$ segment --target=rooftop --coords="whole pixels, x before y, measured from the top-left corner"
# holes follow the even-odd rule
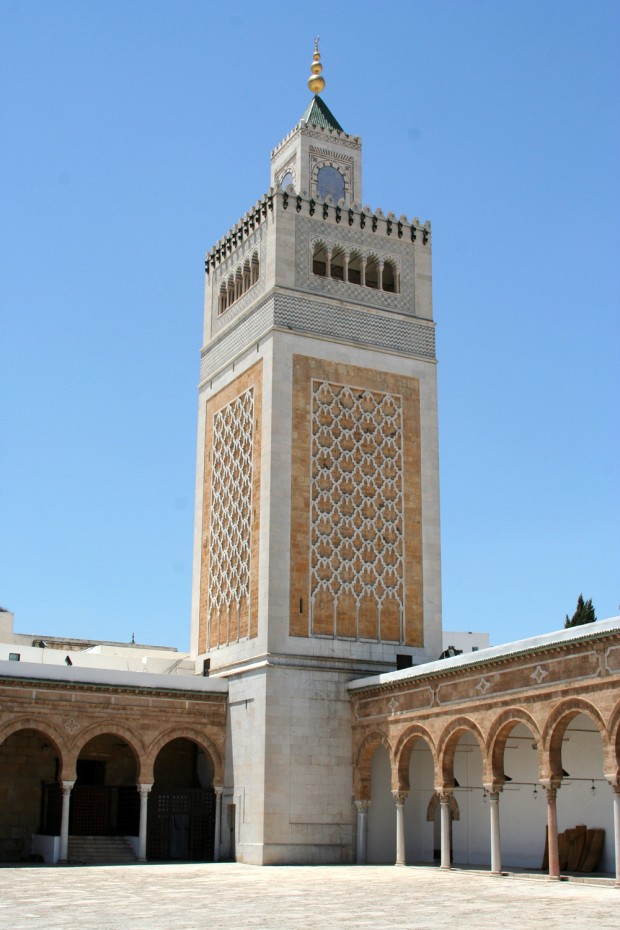
[[[594,639],[620,632],[620,616],[606,620],[587,624],[483,649],[477,651],[427,663],[397,671],[355,680],[348,684],[349,691],[357,691],[384,686],[394,686],[398,683],[456,671],[469,666],[476,666],[559,646],[583,640]]]

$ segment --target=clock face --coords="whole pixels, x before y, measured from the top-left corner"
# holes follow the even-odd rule
[[[331,196],[336,203],[345,196],[345,181],[343,176],[336,168],[329,166],[325,166],[320,168],[317,174],[317,192],[320,198],[324,200],[327,196]]]

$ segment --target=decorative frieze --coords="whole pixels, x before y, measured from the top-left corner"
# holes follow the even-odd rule
[[[336,307],[329,303],[283,294],[275,294],[253,307],[251,311],[233,323],[220,338],[212,340],[202,352],[200,378],[201,382],[213,377],[247,348],[275,328],[291,330],[304,334],[315,335],[348,343],[434,360],[435,356],[434,324],[395,317],[387,314],[372,313],[345,306]],[[247,298],[242,297],[239,305]]]

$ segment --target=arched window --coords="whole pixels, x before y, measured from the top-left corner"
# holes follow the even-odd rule
[[[326,276],[327,270],[327,256],[325,248],[322,243],[317,243],[313,252],[313,261],[312,266],[313,274],[320,276]]]
[[[348,281],[354,284],[361,285],[362,281],[361,270],[362,262],[362,258],[359,252],[355,251],[351,255],[349,260],[348,275]]]
[[[330,195],[336,203],[345,196],[345,180],[342,174],[335,168],[331,166],[324,166],[318,170],[316,183],[318,196],[323,200]]]
[[[219,297],[218,302],[218,313],[220,314],[224,312],[227,308],[227,284],[224,280],[220,287]]]
[[[247,258],[221,283],[218,298],[218,313],[221,314],[258,282],[260,269],[258,251],[255,251],[252,256]]]
[[[259,278],[259,262],[258,253],[255,251],[252,256],[251,263],[251,286],[258,282]]]
[[[368,257],[366,268],[365,283],[367,287],[378,289],[378,263],[375,257]]]
[[[243,268],[243,292],[249,290],[251,283],[251,268],[249,259],[246,259]]]
[[[386,261],[384,265],[382,282],[383,284],[383,290],[388,292],[395,293],[397,292],[397,277],[394,265],[391,261]]]
[[[332,253],[331,266],[331,277],[337,280],[344,281],[344,254],[342,250],[338,248],[335,248]]]
[[[289,185],[294,185],[294,180],[293,175],[291,171],[287,171],[281,179],[281,186],[283,191],[286,191]]]

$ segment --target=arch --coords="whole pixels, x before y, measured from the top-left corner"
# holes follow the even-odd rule
[[[606,765],[611,761],[611,768],[606,769],[607,777],[611,776],[618,783],[620,779],[620,700],[612,712],[609,725],[610,747],[610,760],[605,759]]]
[[[228,289],[226,280],[221,282],[220,289],[218,297],[218,314],[222,314],[227,308],[228,304]]]
[[[250,262],[250,269],[251,273],[250,278],[250,286],[252,286],[258,282],[260,273],[260,264],[258,252],[256,249],[252,254]]]
[[[325,243],[318,239],[313,245],[312,254],[312,274],[323,277],[327,276],[327,249]]]
[[[490,764],[490,774],[493,785],[503,785],[505,780],[504,755],[507,740],[514,727],[520,723],[526,726],[532,734],[533,739],[537,746],[539,764],[537,769],[541,770],[544,755],[543,751],[541,734],[537,723],[529,713],[519,708],[507,708],[498,715],[490,726],[486,743],[486,754]]]
[[[296,190],[296,173],[293,165],[287,165],[279,178],[278,183],[282,190],[286,191],[291,184]]]
[[[393,785],[393,790],[399,790],[408,791],[410,787],[409,780],[409,768],[412,752],[417,742],[421,739],[427,743],[432,755],[435,772],[437,772],[437,756],[434,742],[428,730],[419,724],[413,724],[404,731],[399,738],[394,751],[394,762],[393,773],[397,779],[397,783]]]
[[[357,250],[353,250],[350,255],[348,269],[348,282],[353,284],[360,285],[362,284],[362,262],[363,258],[361,253]]]
[[[339,246],[335,246],[332,251],[331,264],[331,278],[340,281],[344,281],[344,275],[345,253],[343,248]]]
[[[354,764],[354,796],[356,800],[370,800],[371,794],[371,764],[373,755],[380,744],[388,751],[391,769],[393,772],[393,753],[391,744],[387,737],[380,731],[373,731],[365,737],[358,749]]]
[[[431,798],[427,808],[426,817],[426,821],[434,821],[437,810],[440,806],[441,800],[439,793],[435,792]],[[456,821],[460,821],[460,811],[457,800],[451,792],[448,796],[448,804],[452,820]]]
[[[150,744],[146,753],[146,761],[144,767],[144,782],[153,782],[153,771],[156,758],[161,749],[172,740],[184,738],[193,742],[209,755],[213,764],[213,785],[224,785],[224,764],[223,755],[213,741],[200,730],[193,727],[172,727],[162,733]]]
[[[75,778],[76,765],[80,754],[91,740],[102,735],[110,735],[118,737],[126,742],[133,754],[136,766],[136,781],[140,783],[146,754],[141,738],[130,728],[117,722],[108,721],[94,724],[75,737],[69,756],[69,760],[71,765],[72,777]]]
[[[543,729],[542,742],[545,755],[543,766],[542,777],[561,781],[562,777],[561,748],[564,735],[572,719],[582,713],[593,721],[602,740],[604,769],[607,770],[608,765],[614,758],[615,754],[611,746],[605,723],[598,709],[586,699],[574,697],[563,701],[555,707],[548,717]]]
[[[0,728],[0,745],[13,734],[22,730],[34,730],[51,741],[58,755],[59,761],[59,780],[70,779],[65,773],[66,762],[69,751],[65,736],[57,728],[46,719],[42,719],[35,717],[21,717],[12,720]]]
[[[384,263],[382,283],[384,292],[398,293],[398,278],[396,264],[390,259],[386,259]]]
[[[487,757],[485,741],[481,731],[475,722],[468,717],[462,716],[454,719],[445,727],[438,741],[437,750],[438,765],[437,769],[441,782],[437,785],[438,789],[454,787],[454,752],[461,737],[468,732],[472,734],[478,743],[481,752],[483,767],[483,780],[487,771]]]
[[[325,201],[327,196],[331,196],[335,204],[342,198],[348,198],[350,185],[349,180],[349,172],[345,170],[335,162],[328,159],[319,160],[313,167],[312,174],[312,188],[318,197]]]
[[[370,288],[378,289],[379,285],[379,262],[377,256],[374,254],[369,254],[367,258],[365,276],[365,285]]]

